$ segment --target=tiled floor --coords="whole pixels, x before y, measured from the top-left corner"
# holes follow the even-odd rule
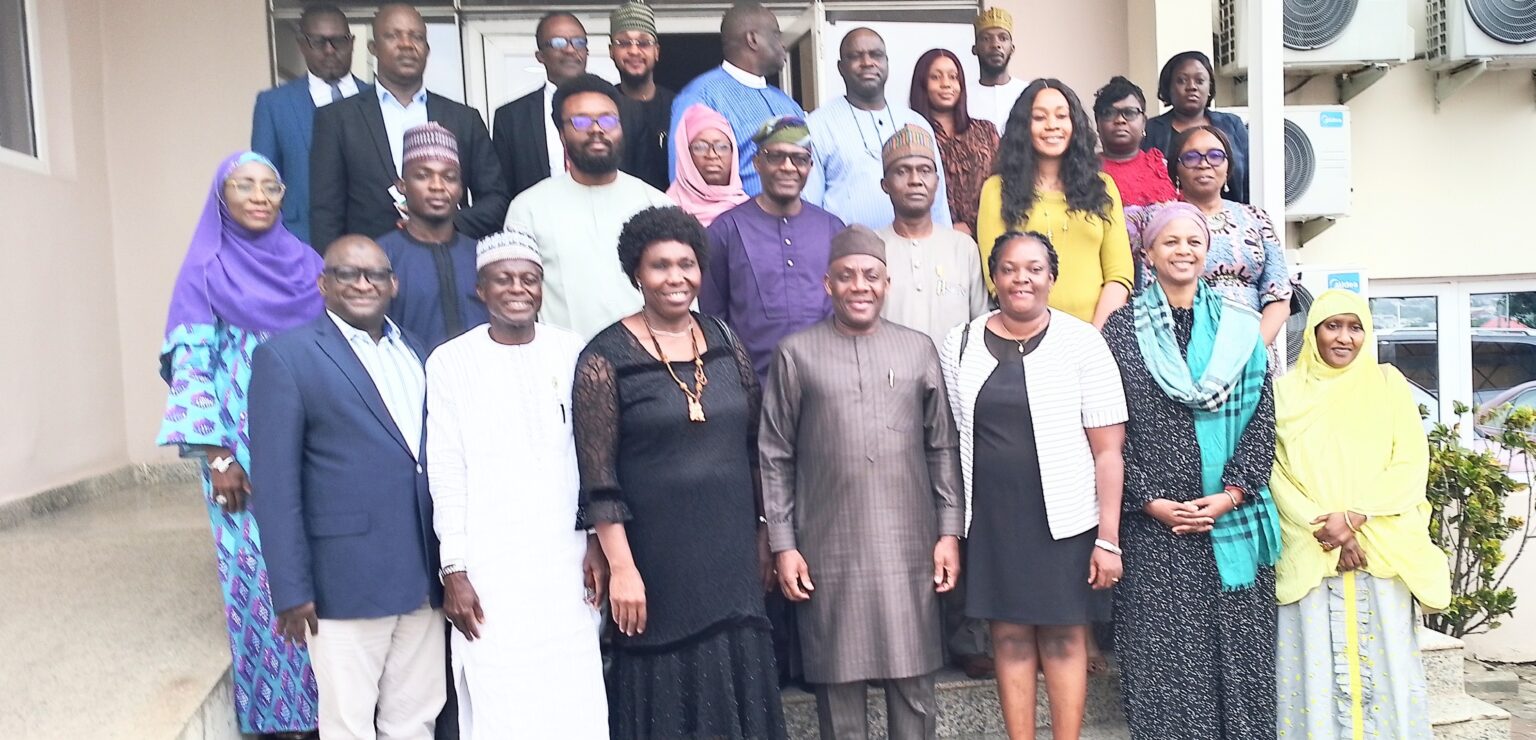
[[[1497,705],[1511,714],[1511,740],[1536,740],[1536,663],[1529,664],[1505,664],[1495,665],[1497,669],[1515,673],[1519,679],[1518,690],[1513,693],[1505,691],[1484,691],[1470,685],[1467,691],[1477,698]]]

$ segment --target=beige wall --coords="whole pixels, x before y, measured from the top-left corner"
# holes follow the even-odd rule
[[[1135,0],[1007,0],[989,1],[984,5],[1004,8],[1012,14],[1014,21],[1015,54],[1010,65],[1010,74],[1027,81],[1040,77],[1057,77],[1073,88],[1086,105],[1091,105],[1093,93],[1116,74],[1128,74],[1130,66],[1127,42],[1127,3]],[[1148,82],[1135,80],[1145,87]],[[1151,81],[1155,88],[1155,75]]]
[[[125,447],[131,460],[139,461],[167,454],[152,447],[165,394],[157,372],[156,354],[162,339],[169,292],[218,162],[226,155],[248,147],[254,94],[270,84],[265,5],[261,0],[157,0],[151,3],[103,2],[101,20],[106,53],[105,112],[111,124],[107,132],[107,155],[111,178],[113,250],[117,257],[117,327],[121,341]],[[167,20],[194,18],[198,21],[191,27]]]
[[[1418,62],[1391,70],[1381,81],[1351,101],[1353,189],[1352,213],[1299,251],[1303,263],[1363,265],[1372,279],[1492,275],[1536,272],[1536,250],[1527,248],[1520,224],[1531,209],[1530,173],[1536,170],[1536,90],[1529,70],[1486,73],[1435,110],[1432,75]],[[1293,104],[1335,103],[1332,78],[1314,81],[1287,100]]]
[[[5,431],[0,432],[0,502],[112,468],[126,460],[116,296],[101,89],[103,62],[98,0],[51,0],[36,3],[35,43],[40,81],[35,97],[46,118],[42,123],[46,152],[44,172],[0,162],[0,216],[6,224],[6,269],[0,272],[0,309],[9,319],[0,324],[0,345],[7,348],[0,370],[0,417],[5,418]]]

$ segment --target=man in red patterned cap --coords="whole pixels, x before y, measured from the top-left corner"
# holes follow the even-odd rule
[[[434,121],[405,131],[402,158],[402,175],[396,186],[405,198],[403,226],[377,239],[392,263],[399,282],[399,294],[390,306],[389,317],[421,340],[429,351],[488,320],[486,308],[475,296],[475,267],[476,241],[457,231],[455,222],[463,192],[457,140],[451,131]]]

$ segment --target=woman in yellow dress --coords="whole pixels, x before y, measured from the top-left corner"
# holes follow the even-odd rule
[[[997,172],[982,185],[977,222],[977,240],[984,266],[999,237],[1010,231],[1046,233],[1060,255],[1060,272],[1050,298],[1050,306],[1101,328],[1110,314],[1128,301],[1135,276],[1120,195],[1112,178],[1101,172],[1094,125],[1076,94],[1060,80],[1043,78],[1028,85],[1013,106],[996,159]],[[989,275],[988,291],[995,291]]]
[[[1442,610],[1451,600],[1446,557],[1427,535],[1430,510],[1425,494],[1428,464],[1427,442],[1408,382],[1392,365],[1378,364],[1370,311],[1365,299],[1349,291],[1331,290],[1319,295],[1311,308],[1298,365],[1276,382],[1277,449],[1270,487],[1281,516],[1283,548],[1277,571],[1278,630],[1277,649],[1278,733],[1279,738],[1431,738],[1426,683],[1416,638],[1415,600],[1423,609]]]

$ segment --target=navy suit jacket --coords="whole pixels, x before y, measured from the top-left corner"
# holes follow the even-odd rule
[[[280,612],[314,601],[320,619],[375,618],[409,613],[428,602],[441,606],[441,587],[437,577],[439,557],[424,459],[413,457],[372,379],[328,314],[265,342],[254,352],[249,398],[252,504],[268,569],[273,608]],[[406,333],[406,341],[419,357],[426,357],[420,343]],[[418,449],[425,453],[424,429],[409,430],[420,442]]]
[[[265,156],[275,164],[287,187],[282,209],[284,226],[306,243],[310,240],[309,202],[310,198],[310,151],[312,144],[315,106],[309,90],[309,77],[306,75],[259,93],[254,108],[250,149]],[[372,86],[353,77],[360,94],[368,92]]]

